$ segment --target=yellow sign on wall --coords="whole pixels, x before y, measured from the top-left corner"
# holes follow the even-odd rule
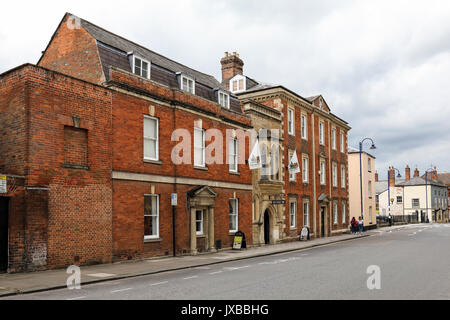
[[[7,176],[5,175],[0,175],[0,193],[7,193]]]

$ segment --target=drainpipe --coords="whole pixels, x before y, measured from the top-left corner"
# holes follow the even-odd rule
[[[315,137],[314,133],[315,128],[314,109],[311,114],[311,122],[312,132],[310,136],[312,141],[312,169],[313,175],[312,173],[313,187],[313,197],[312,201],[313,209],[313,213],[314,233],[316,239],[317,237],[317,228],[316,219],[317,211],[316,180],[316,163],[315,142]]]

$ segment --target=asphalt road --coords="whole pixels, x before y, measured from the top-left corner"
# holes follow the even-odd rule
[[[95,299],[200,299],[224,299],[228,300],[245,299],[273,299],[277,300],[310,299],[450,299],[450,225],[412,225],[390,232],[378,231],[373,236],[305,250],[197,268],[82,286],[80,290],[59,290],[9,297],[5,299],[57,299],[72,300]],[[367,273],[368,266],[378,266],[380,271],[381,289],[368,290],[367,281],[371,275]]]

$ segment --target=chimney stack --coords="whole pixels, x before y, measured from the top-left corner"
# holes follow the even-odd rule
[[[228,90],[229,88],[229,80],[233,77],[238,74],[242,75],[243,73],[243,66],[244,64],[238,53],[234,52],[232,54],[226,51],[224,57],[220,60],[222,67],[222,83]]]
[[[418,168],[415,168],[414,173],[414,178],[417,177],[421,176],[420,175]]]
[[[410,179],[410,169],[409,165],[406,165],[405,172],[405,181],[409,181]]]
[[[437,181],[438,179],[437,169],[435,165],[433,172],[432,170],[430,173],[431,179]]]
[[[394,167],[389,167],[388,175],[389,177],[389,185],[390,187],[394,187],[395,185],[395,171]]]
[[[378,172],[376,170],[375,175],[375,181],[378,182],[379,180]]]

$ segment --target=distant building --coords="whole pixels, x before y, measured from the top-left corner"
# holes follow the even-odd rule
[[[375,167],[375,157],[367,152],[361,152],[361,171],[360,168],[360,154],[359,150],[353,148],[349,148],[348,153],[349,181],[349,197],[350,219],[354,216],[357,220],[361,215],[361,187],[360,172],[362,175],[362,202],[364,224],[365,228],[376,228],[376,210],[375,187],[376,178]]]

